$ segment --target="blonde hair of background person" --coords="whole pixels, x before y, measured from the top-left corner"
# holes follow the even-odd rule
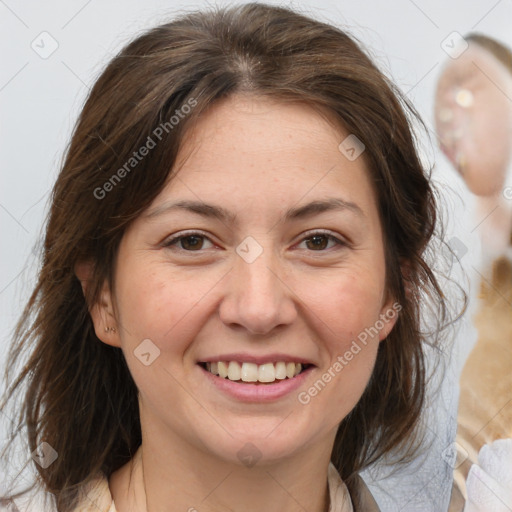
[[[481,34],[470,34],[465,38],[470,46],[458,59],[447,64],[439,80],[436,93],[436,123],[442,148],[477,200],[477,222],[481,221],[480,234],[483,240],[484,266],[477,275],[480,288],[480,299],[474,321],[478,331],[478,341],[467,360],[462,373],[458,420],[457,442],[459,447],[459,464],[455,472],[455,480],[465,498],[467,493],[465,481],[471,466],[478,462],[478,454],[483,446],[512,435],[512,239],[512,51],[494,39]]]
[[[441,328],[448,318],[447,304],[425,253],[436,228],[436,202],[430,179],[418,157],[411,125],[415,111],[347,33],[284,8],[249,3],[240,7],[192,13],[150,30],[130,43],[111,61],[93,87],[81,113],[53,192],[38,282],[17,328],[10,361],[29,360],[11,384],[2,411],[12,402],[20,426],[26,425],[30,452],[45,442],[58,455],[47,468],[35,463],[41,488],[52,493],[58,511],[76,510],[86,488],[100,476],[107,479],[118,510],[160,510],[171,501],[175,510],[188,510],[207,494],[200,511],[219,507],[252,510],[294,510],[298,503],[312,512],[328,509],[327,468],[334,467],[349,492],[338,510],[363,510],[364,485],[357,473],[385,456],[404,461],[414,457],[426,387],[425,336],[420,330],[421,311],[426,301],[434,308]],[[295,375],[270,384],[233,383],[236,366],[230,365],[231,380],[211,375],[219,356],[249,362],[296,361]],[[271,399],[263,400],[255,390],[264,386]],[[441,339],[430,336],[427,342],[438,347]]]

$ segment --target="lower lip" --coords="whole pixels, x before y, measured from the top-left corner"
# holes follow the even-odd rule
[[[201,365],[197,365],[210,382],[218,389],[222,392],[240,401],[249,402],[269,402],[277,400],[288,395],[297,389],[306,379],[315,367],[311,366],[293,378],[289,378],[272,383],[266,384],[243,383],[232,381],[226,378],[222,378],[213,374],[205,369]]]

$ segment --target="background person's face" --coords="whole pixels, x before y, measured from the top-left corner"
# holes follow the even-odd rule
[[[213,107],[186,139],[180,171],[155,200],[148,211],[161,213],[136,219],[120,244],[115,279],[115,297],[122,348],[139,391],[143,430],[219,458],[238,462],[237,453],[247,441],[256,445],[266,461],[294,454],[308,446],[332,443],[336,426],[357,403],[372,373],[380,338],[385,337],[395,321],[388,321],[348,363],[306,406],[297,399],[300,392],[307,391],[350,347],[353,340],[367,327],[372,327],[392,306],[385,298],[385,266],[382,234],[374,195],[362,156],[351,162],[337,148],[345,136],[307,106],[277,103],[260,99],[235,97]],[[226,390],[217,384],[221,379],[206,371],[199,363],[209,360],[225,360],[227,354],[239,354],[241,360],[259,356],[277,362],[286,355],[315,365],[294,381],[300,384],[280,396],[263,398],[233,396],[233,387],[254,390],[283,384],[236,383]],[[237,216],[236,222],[208,217],[182,209],[162,211],[162,207],[178,201],[199,201],[220,207]],[[356,206],[285,220],[285,211],[328,198],[339,198]],[[146,367],[133,353],[144,339],[149,339],[160,349],[160,356]],[[169,247],[163,245],[173,236],[194,231],[199,238],[184,239]],[[326,238],[310,239],[320,229],[345,243],[340,246]],[[255,240],[242,244],[248,236]]]
[[[456,60],[448,64],[439,80],[436,93],[435,114],[436,129],[441,141],[441,148],[454,166],[461,174],[469,189],[476,195],[487,196],[499,193],[503,186],[512,150],[512,74],[490,53],[472,42],[470,48]]]

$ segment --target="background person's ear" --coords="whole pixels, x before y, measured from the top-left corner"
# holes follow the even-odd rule
[[[102,287],[99,300],[89,307],[89,312],[92,319],[96,335],[100,340],[109,345],[117,347],[121,346],[118,327],[114,312],[111,293],[107,282],[105,282]],[[75,265],[75,273],[81,284],[84,295],[86,297],[89,284],[90,284],[93,270],[93,265],[89,262],[80,262]]]

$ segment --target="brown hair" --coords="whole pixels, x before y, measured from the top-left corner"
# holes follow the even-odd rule
[[[447,309],[436,279],[425,259],[425,251],[436,224],[436,206],[430,179],[419,160],[410,123],[418,115],[349,34],[337,28],[283,8],[256,3],[224,9],[190,13],[151,30],[129,43],[108,65],[92,89],[80,115],[61,170],[53,190],[39,279],[16,329],[10,360],[13,365],[28,349],[29,359],[10,387],[7,398],[12,398],[23,383],[28,386],[18,407],[19,425],[26,425],[31,452],[44,440],[60,454],[56,461],[45,470],[35,465],[45,489],[55,494],[58,511],[71,511],[80,485],[87,482],[101,469],[107,476],[131,459],[141,442],[137,390],[120,349],[105,344],[96,337],[88,309],[99,300],[101,285],[112,281],[118,246],[128,225],[146,209],[166,184],[185,132],[214,102],[239,92],[252,93],[284,101],[301,101],[328,112],[349,132],[356,135],[366,146],[364,156],[376,193],[385,242],[387,291],[403,306],[394,329],[380,346],[373,374],[360,401],[339,426],[331,459],[349,486],[360,470],[392,451],[410,448],[424,401],[426,382],[424,336],[420,331],[420,304],[423,297],[430,297],[442,320]],[[159,127],[165,137],[128,172],[125,164]],[[77,262],[92,261],[94,273],[85,297],[74,271]],[[194,105],[178,124],[168,122],[187,105]]]
[[[478,33],[470,33],[465,37],[466,41],[474,42],[489,52],[505,66],[510,73],[512,73],[512,51],[507,47],[494,39]]]

